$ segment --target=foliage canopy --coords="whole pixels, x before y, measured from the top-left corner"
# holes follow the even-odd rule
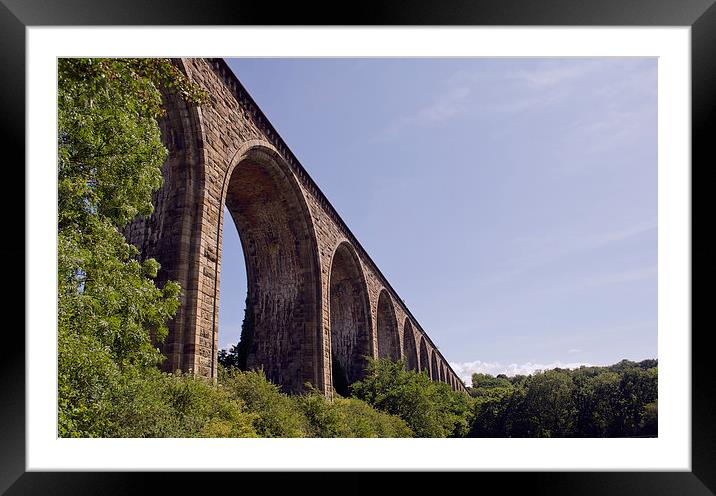
[[[468,435],[478,437],[608,437],[657,436],[657,406],[658,372],[657,361],[649,359],[638,363],[625,360],[608,367],[583,367],[573,370],[557,369],[539,372],[529,376],[517,376],[509,378],[496,378],[486,374],[474,374],[470,393],[474,400],[474,421]]]
[[[166,321],[175,314],[179,304],[179,285],[170,281],[160,288],[153,283],[160,265],[153,259],[142,260],[137,249],[126,242],[120,230],[138,215],[149,215],[152,211],[151,195],[162,183],[161,168],[167,153],[162,144],[157,120],[162,114],[161,91],[178,91],[188,98],[199,100],[203,95],[167,59],[58,59],[58,361],[59,429],[61,435],[104,435],[113,423],[107,413],[111,408],[113,389],[133,367],[144,368],[158,365],[162,357],[152,342],[152,335],[159,342],[166,336]]]

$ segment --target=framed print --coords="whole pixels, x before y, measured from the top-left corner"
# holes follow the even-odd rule
[[[352,471],[335,476],[335,485],[349,485],[355,493],[373,485],[364,471],[479,472],[507,489],[520,488],[547,494],[713,494],[716,492],[713,373],[705,368],[709,350],[704,330],[693,325],[693,163],[704,171],[714,160],[709,130],[713,125],[716,87],[716,8],[711,0],[601,2],[521,1],[505,6],[504,2],[421,2],[412,4],[355,5],[349,15],[332,13],[332,9],[290,4],[286,9],[259,2],[61,2],[49,6],[39,1],[0,0],[0,26],[2,26],[2,100],[5,150],[23,150],[8,168],[19,176],[6,184],[24,183],[26,195],[8,204],[7,233],[21,232],[17,205],[24,205],[25,244],[9,238],[4,249],[12,271],[24,259],[26,333],[6,332],[8,338],[3,362],[0,489],[9,493],[121,492],[142,489],[149,479],[179,490],[188,476],[167,477],[155,471]],[[54,202],[58,60],[85,57],[183,60],[182,70],[205,82],[218,74],[225,85],[214,94],[183,86],[181,92],[214,102],[221,91],[229,91],[243,106],[214,121],[208,112],[194,122],[179,103],[170,118],[200,133],[206,150],[192,142],[189,131],[161,131],[173,145],[171,153],[202,154],[204,163],[275,163],[273,172],[243,168],[260,185],[252,192],[226,171],[215,220],[212,192],[197,210],[210,211],[208,228],[188,217],[178,220],[216,241],[216,251],[190,242],[190,232],[161,247],[177,259],[203,257],[214,261],[195,273],[172,272],[195,295],[182,319],[196,319],[196,337],[162,349],[173,367],[215,379],[221,358],[216,337],[222,224],[228,216],[255,238],[243,248],[253,256],[272,263],[247,265],[249,286],[242,333],[249,320],[251,338],[260,343],[262,327],[292,328],[293,318],[316,324],[305,326],[306,342],[287,335],[277,346],[292,352],[277,359],[267,350],[261,371],[285,388],[298,391],[309,382],[321,395],[341,394],[354,381],[352,354],[407,358],[407,369],[426,371],[432,380],[467,393],[464,380],[488,365],[448,362],[280,136],[281,128],[273,125],[235,75],[238,62],[230,58],[500,60],[601,58],[645,59],[654,103],[649,124],[633,119],[633,130],[652,124],[658,146],[654,204],[659,196],[657,221],[609,236],[631,237],[632,231],[652,233],[659,240],[649,274],[633,271],[613,277],[630,279],[658,276],[659,436],[631,434],[611,437],[649,437],[644,439],[219,439],[229,426],[214,422],[209,439],[190,439],[186,425],[162,434],[166,439],[136,439],[144,430],[128,430],[124,440],[57,434],[57,265]],[[471,90],[458,85],[412,116],[387,126],[384,135],[427,122],[450,122]],[[223,128],[245,117],[257,125],[236,132],[267,142],[231,153],[231,158],[212,151],[226,145]],[[608,67],[585,70],[571,68],[542,74],[547,79],[569,72],[580,76],[574,87],[585,96],[600,91],[589,86],[590,79],[609,80]],[[364,342],[329,307],[376,328],[372,343]],[[315,229],[344,248],[324,248],[303,234],[313,219],[326,217]],[[124,235],[151,238],[154,228],[132,224]],[[278,311],[266,302],[269,291],[289,295]],[[276,256],[278,245],[296,247],[296,258]],[[363,147],[384,151],[377,139],[356,138]],[[323,320],[349,345],[333,345]],[[269,216],[286,229],[275,232],[262,223]],[[404,327],[424,337],[406,344]],[[522,109],[531,104],[515,97],[508,107]],[[611,283],[610,274],[590,280],[589,285]],[[330,77],[331,69],[311,66],[322,71],[312,81]],[[471,149],[469,138],[445,142]],[[625,110],[611,116],[615,121],[634,117]],[[296,485],[290,473],[273,480]],[[244,352],[244,367],[260,352]],[[301,371],[287,379],[281,368]],[[579,147],[597,146],[586,137]],[[264,202],[253,212],[248,201]],[[160,259],[170,272],[172,258]],[[170,195],[186,194],[181,184]],[[485,99],[483,110],[499,103]],[[378,102],[373,125],[380,125]],[[624,87],[608,95],[618,100]],[[267,195],[279,195],[281,202],[267,200]],[[568,352],[576,356],[581,350],[575,345]],[[289,280],[277,274],[301,274]]]

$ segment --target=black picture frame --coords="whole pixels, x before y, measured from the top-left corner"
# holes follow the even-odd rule
[[[716,161],[710,133],[716,121],[716,7],[713,0],[410,0],[380,3],[300,2],[277,4],[265,1],[225,0],[214,1],[170,0],[57,0],[53,2],[38,0],[0,0],[0,97],[2,101],[2,134],[6,183],[20,198],[7,194],[4,221],[6,240],[0,247],[8,272],[7,284],[15,295],[20,293],[18,281],[24,281],[18,261],[33,262],[25,258],[25,217],[17,212],[25,206],[24,175],[25,151],[25,27],[30,26],[126,25],[392,25],[691,26],[692,126],[692,185],[709,184],[704,178],[694,183],[694,172],[698,170],[700,178]],[[519,489],[540,494],[654,494],[708,495],[716,493],[716,385],[710,363],[707,329],[692,327],[692,472],[539,472],[470,474],[467,490],[488,490],[487,479],[508,494]],[[148,483],[160,484],[154,490],[171,493],[184,489],[198,474],[102,473],[61,472],[55,473],[25,472],[25,341],[16,324],[5,326],[3,358],[0,362],[0,494],[128,494],[148,490]],[[354,473],[312,477],[312,483],[357,494],[375,490],[376,485],[366,474]],[[213,473],[211,481],[203,477],[206,490],[220,491],[246,484],[248,474],[226,474],[218,480]],[[271,474],[269,487],[273,493],[281,485],[296,489],[310,474]],[[401,484],[405,492],[421,487],[425,478],[414,473]],[[455,476],[429,474],[434,482],[448,481]],[[660,332],[688,332],[684,330],[660,329]],[[692,189],[692,217],[699,210],[694,207]],[[25,293],[25,303],[33,295]],[[17,151],[15,160],[7,158]]]

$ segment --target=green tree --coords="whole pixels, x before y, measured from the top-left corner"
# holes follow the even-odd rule
[[[102,436],[111,428],[112,387],[119,383],[126,368],[155,366],[162,358],[151,338],[161,341],[167,333],[166,322],[178,309],[179,285],[170,281],[160,288],[153,283],[160,265],[153,259],[141,260],[137,249],[126,242],[120,230],[138,215],[149,215],[152,211],[151,195],[162,183],[161,167],[167,153],[161,142],[157,120],[162,114],[160,89],[179,92],[189,98],[200,99],[203,95],[166,59],[59,59],[58,64],[58,362],[59,430],[61,436]]]
[[[556,369],[534,374],[525,392],[523,413],[529,426],[528,434],[533,437],[567,437],[572,434],[575,420],[576,410],[573,401],[573,384],[569,372]]]
[[[239,343],[233,349],[235,356],[236,366],[241,370],[247,370],[247,361],[249,352],[254,339],[255,327],[255,318],[253,305],[247,296],[245,303],[245,313],[242,325]]]
[[[577,413],[575,428],[575,435],[582,437],[609,437],[614,435],[613,429],[617,403],[619,396],[619,385],[620,377],[618,373],[603,368],[601,372],[590,374],[578,374],[574,376],[575,389],[574,394],[574,400]]]
[[[471,407],[469,397],[463,393],[452,391],[448,385],[440,382],[433,382],[426,374],[406,370],[402,361],[395,362],[388,359],[368,359],[367,376],[351,386],[354,396],[383,411],[402,418],[418,437],[438,437],[463,436],[470,426]]]
[[[247,370],[247,359],[250,348],[253,341],[254,331],[254,312],[252,304],[247,296],[245,303],[245,312],[242,324],[240,338],[239,342],[228,350],[219,350],[218,357],[218,362],[226,368],[236,368],[240,370]]]
[[[640,427],[640,431],[642,435],[653,436],[658,436],[658,402],[654,401],[645,405]]]
[[[472,373],[472,388],[475,390],[482,388],[506,387],[511,385],[510,381],[505,375],[501,375],[497,377],[495,377],[489,374],[481,373]]]
[[[513,396],[518,388],[509,381],[505,384],[495,382],[491,380],[485,380],[484,374],[473,374],[473,387],[468,391],[474,399],[473,408],[473,416],[474,420],[470,428],[469,437],[507,437],[507,411]]]
[[[658,372],[656,367],[646,370],[637,367],[624,370],[621,376],[619,386],[619,401],[616,407],[615,421],[616,425],[614,429],[620,436],[630,436],[641,435],[642,418],[645,413],[646,405],[656,401],[658,387],[657,380]]]
[[[509,377],[507,383],[500,381],[504,378],[475,373],[470,394],[474,399],[474,419],[469,432],[470,437],[615,437],[641,435],[657,435],[657,360],[647,360],[637,362],[623,360],[617,364],[606,367],[581,367],[575,370],[555,369],[526,376]]]

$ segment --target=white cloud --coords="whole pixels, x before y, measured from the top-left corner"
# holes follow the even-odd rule
[[[576,348],[572,348],[568,350],[568,353],[571,354],[577,353],[581,352],[581,350]]]
[[[528,375],[533,373],[538,370],[548,370],[556,368],[574,369],[583,365],[588,366],[592,364],[585,362],[571,362],[567,363],[559,361],[555,361],[550,363],[540,363],[528,362],[521,364],[514,363],[506,364],[498,362],[484,362],[480,360],[470,362],[464,362],[460,363],[450,362],[450,364],[457,374],[469,385],[471,384],[471,378],[473,373],[485,373],[493,375],[504,374],[508,376],[521,375]]]

